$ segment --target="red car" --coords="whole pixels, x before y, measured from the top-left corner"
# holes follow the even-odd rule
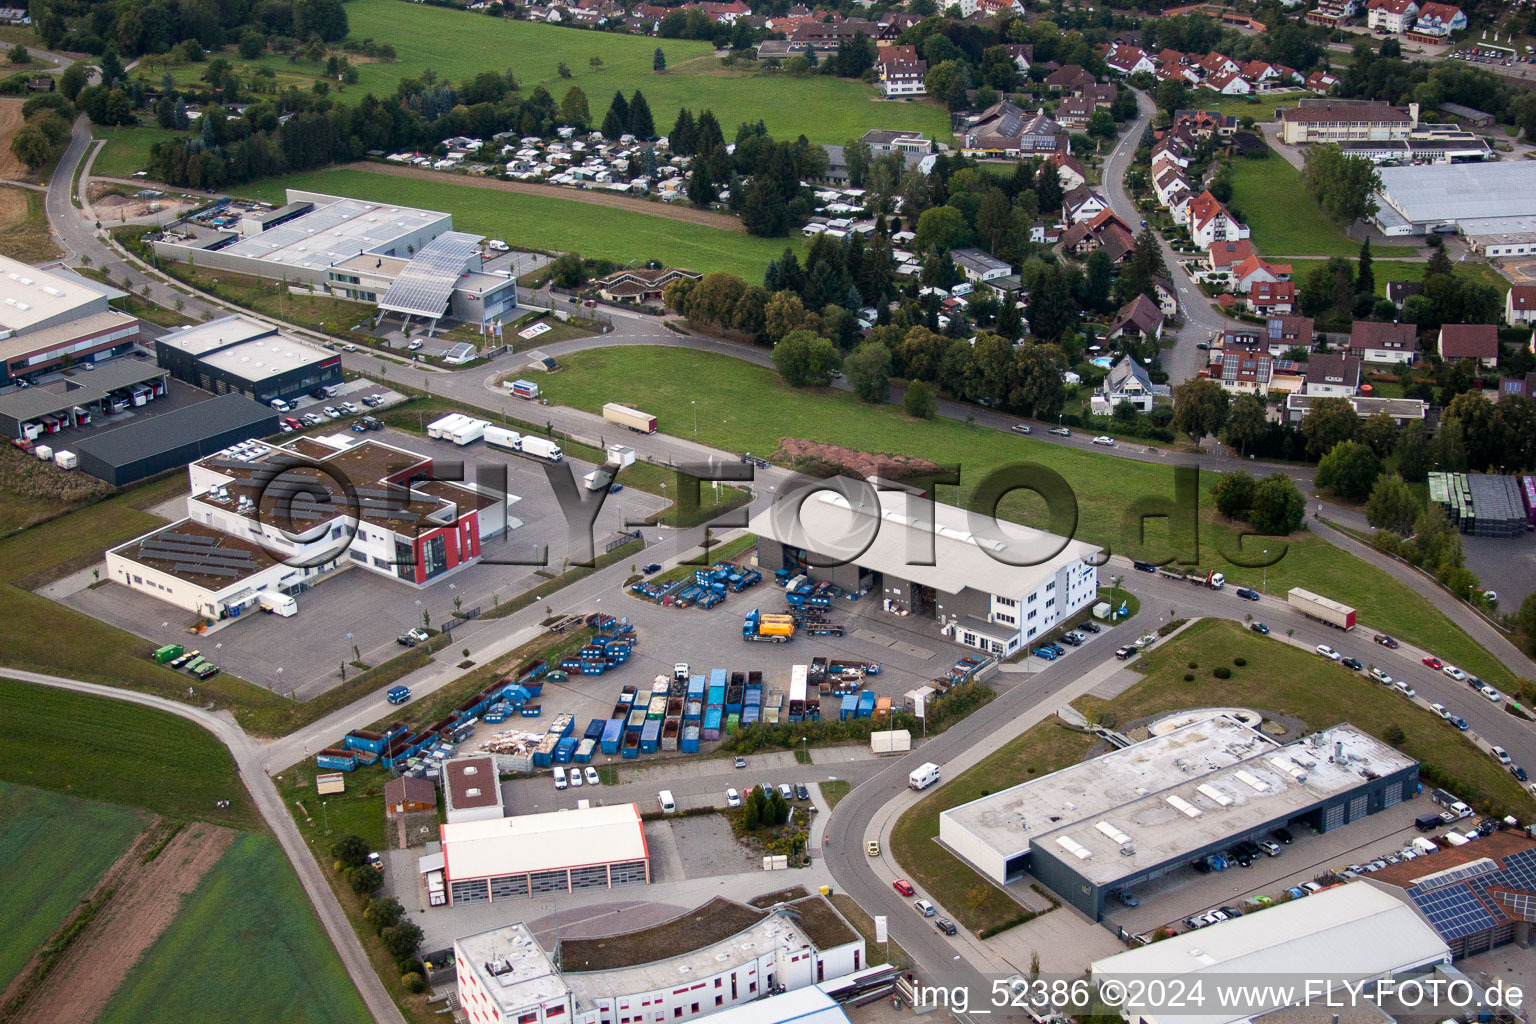
[[[1396,649],[1399,645],[1397,640],[1390,636],[1385,634],[1376,634],[1373,638],[1375,643],[1391,649]]]
[[[895,879],[892,884],[895,890],[904,897],[912,897],[915,893],[915,889],[906,879]]]
[[[303,425],[301,421],[294,417],[289,416],[283,418],[282,422],[295,429],[300,429]]]
[[[1433,669],[1438,670],[1443,667],[1443,662],[1439,659],[1433,656],[1427,656],[1422,659],[1423,664]]]

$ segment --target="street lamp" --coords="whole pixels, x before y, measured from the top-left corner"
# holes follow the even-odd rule
[[[1264,558],[1263,573],[1263,581],[1261,584],[1261,590],[1267,594],[1267,547],[1263,551]]]
[[[696,400],[690,400],[690,406],[692,407],[693,415],[693,437],[696,442],[697,438],[697,417]]]

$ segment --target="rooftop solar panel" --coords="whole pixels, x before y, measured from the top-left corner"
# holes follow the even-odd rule
[[[1424,894],[1415,894],[1414,899],[1429,921],[1444,940],[1450,941],[1493,927],[1497,922],[1476,894],[1463,885],[1453,885],[1436,889]]]
[[[458,231],[449,231],[439,236],[421,249],[401,271],[379,304],[386,311],[437,318],[445,313],[455,284],[478,251],[480,236]]]

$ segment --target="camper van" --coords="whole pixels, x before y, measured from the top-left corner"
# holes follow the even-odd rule
[[[939,781],[940,777],[940,766],[931,762],[927,762],[913,770],[909,776],[909,787],[915,790],[922,790]]]

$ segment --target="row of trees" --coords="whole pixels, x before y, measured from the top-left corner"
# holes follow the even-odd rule
[[[199,48],[216,49],[250,34],[275,35],[304,39],[315,36],[330,43],[348,36],[348,19],[341,0],[241,0],[220,3],[215,0],[149,0],[132,3],[103,3],[90,0],[32,0],[28,7],[36,29],[48,48],[102,55],[110,48],[130,57],[168,52],[183,42],[193,41]]]
[[[1240,469],[1221,474],[1212,488],[1213,499],[1219,512],[1231,519],[1248,523],[1260,534],[1283,536],[1299,528],[1305,516],[1305,498],[1292,479],[1282,473],[1273,473],[1260,480]]]
[[[1502,316],[1503,298],[1498,289],[1468,274],[1458,274],[1442,246],[1436,247],[1425,267],[1421,293],[1406,298],[1401,307],[1376,296],[1373,263],[1368,240],[1354,263],[1338,255],[1310,271],[1300,282],[1296,296],[1301,313],[1342,330],[1352,318],[1412,323],[1428,333],[1447,323],[1498,323]]]

